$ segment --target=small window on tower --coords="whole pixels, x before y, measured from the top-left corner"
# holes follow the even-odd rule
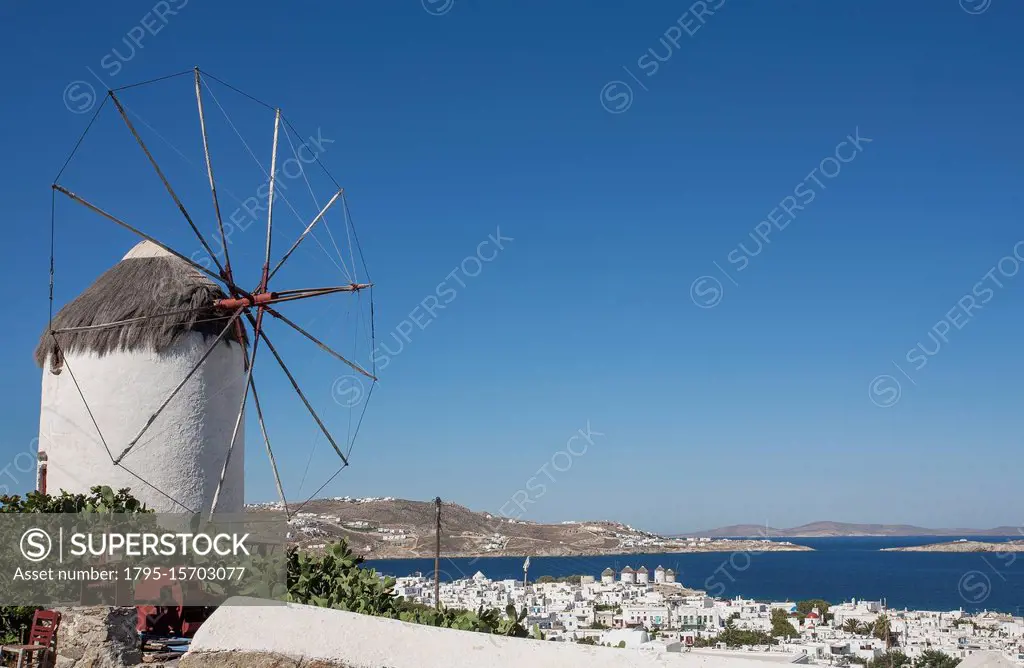
[[[59,349],[55,349],[51,357],[50,372],[55,375],[59,375],[62,371],[64,367],[64,359],[62,353]]]

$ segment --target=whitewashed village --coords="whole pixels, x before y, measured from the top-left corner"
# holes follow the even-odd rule
[[[685,588],[672,568],[623,567],[619,573],[608,567],[599,576],[583,575],[552,581],[489,580],[483,573],[438,585],[441,605],[455,608],[504,607],[527,608],[526,626],[539,628],[547,640],[636,649],[653,655],[682,653],[761,658],[784,662],[835,665],[866,664],[877,661],[893,649],[913,661],[928,651],[938,651],[956,659],[965,659],[977,652],[995,652],[1018,665],[1024,665],[1024,618],[996,612],[915,611],[887,608],[883,602],[856,600],[830,605],[825,612],[816,607],[801,615],[795,601],[762,602],[745,598],[717,599],[704,592]],[[396,578],[395,593],[414,601],[434,606],[434,579],[422,576]],[[737,649],[717,641],[728,627],[775,636],[775,644],[750,644]],[[773,613],[777,619],[782,614],[793,629],[789,638],[773,634]],[[888,633],[876,633],[877,624],[887,622]]]

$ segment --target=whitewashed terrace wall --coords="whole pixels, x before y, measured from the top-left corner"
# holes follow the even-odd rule
[[[432,627],[341,611],[294,604],[280,605],[233,605],[222,606],[200,627],[180,668],[240,668],[244,667],[287,668],[547,668],[674,668],[768,668],[779,663],[741,658],[672,653],[652,654],[640,650],[595,647],[570,643],[514,638]],[[237,599],[255,603],[255,599]]]

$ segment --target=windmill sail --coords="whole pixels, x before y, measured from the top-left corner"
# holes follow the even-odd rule
[[[255,422],[271,465],[263,489],[276,487],[280,505],[290,514],[289,494],[304,506],[346,468],[375,382],[372,289],[343,189],[318,158],[335,141],[318,133],[305,142],[281,110],[242,93],[255,116],[248,119],[232,118],[210,83],[226,98],[241,92],[198,68],[109,91],[53,184],[54,207],[50,264],[50,319],[35,355],[43,370],[43,415],[40,422],[40,460],[46,459],[51,486],[86,492],[94,484],[128,485],[148,506],[168,511],[237,511],[243,503],[245,421]],[[102,264],[103,276],[55,313],[53,280],[55,260],[89,243],[103,261],[105,246],[119,248],[127,232],[139,244],[112,269]],[[278,460],[270,442],[280,425],[291,456]],[[273,141],[248,142],[239,129],[273,132]],[[95,193],[108,193],[110,182],[120,183],[113,202],[91,202]],[[179,97],[150,93],[187,82]],[[217,109],[224,114],[226,137],[217,136]],[[77,220],[63,225],[66,197]],[[96,133],[105,141],[98,154],[90,157]],[[335,237],[328,219],[343,221],[344,230]],[[334,359],[308,363],[314,349]],[[227,169],[212,167],[235,148]],[[255,376],[271,400],[260,402]],[[137,100],[152,105],[142,114],[135,107]],[[269,153],[269,173],[257,154]],[[113,126],[88,135],[109,118]],[[180,122],[198,111],[198,124]],[[109,237],[95,234],[106,223]],[[201,231],[201,220],[216,223]]]

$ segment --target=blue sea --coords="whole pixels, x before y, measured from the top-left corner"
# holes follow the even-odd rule
[[[1024,553],[954,553],[880,552],[880,548],[928,544],[962,537],[865,537],[795,538],[787,540],[813,548],[814,552],[719,553],[610,555],[587,557],[530,557],[529,580],[545,575],[558,577],[579,574],[599,576],[604,569],[647,566],[653,579],[654,570],[658,565],[676,570],[678,582],[721,598],[744,597],[762,600],[797,600],[819,597],[833,603],[851,599],[886,600],[890,608],[944,611],[962,609],[967,611],[996,610],[1017,615],[1024,614]],[[441,558],[441,579],[447,581],[471,576],[478,571],[493,580],[523,577],[523,557]],[[406,576],[417,572],[433,576],[433,559],[368,560],[365,565],[391,576]],[[1000,542],[1012,537],[964,537],[973,540]]]

